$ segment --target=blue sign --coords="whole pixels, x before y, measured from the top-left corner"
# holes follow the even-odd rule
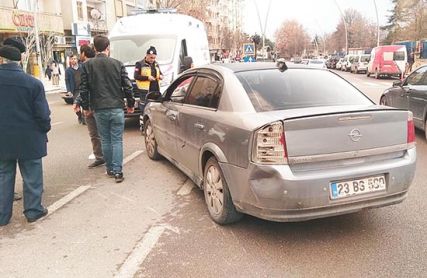
[[[251,55],[255,55],[255,45],[252,43],[244,43],[243,46],[243,54],[246,56]]]
[[[244,62],[256,62],[256,60],[254,56],[248,55],[246,56],[244,56],[243,59]]]

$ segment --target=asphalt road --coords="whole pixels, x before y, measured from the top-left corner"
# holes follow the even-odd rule
[[[13,218],[10,225],[0,229],[0,277],[231,277],[424,277],[427,272],[427,223],[426,186],[427,174],[423,170],[427,165],[427,145],[422,132],[417,132],[417,171],[407,199],[398,205],[348,215],[297,223],[279,223],[264,221],[246,215],[240,223],[224,227],[214,224],[209,218],[201,191],[195,188],[182,173],[166,161],[154,162],[145,157],[143,141],[135,120],[127,120],[124,151],[128,161],[124,168],[125,182],[119,185],[105,176],[103,168],[87,169],[91,147],[86,127],[78,124],[70,106],[63,103],[58,94],[52,94],[47,97],[52,111],[53,130],[49,133],[48,156],[44,159],[45,179],[45,202],[53,211],[47,218],[34,224],[25,223],[22,213],[22,201],[15,202]],[[337,72],[378,103],[381,94],[394,80],[379,80],[349,73]],[[18,177],[17,192],[23,188]]]

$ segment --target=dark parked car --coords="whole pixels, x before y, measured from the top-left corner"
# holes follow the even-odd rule
[[[179,76],[162,95],[148,97],[153,100],[146,105],[144,118],[146,154],[152,159],[167,158],[204,190],[205,200],[211,218],[217,223],[224,224],[238,221],[244,213],[275,221],[299,221],[355,212],[368,208],[380,207],[401,202],[406,198],[415,170],[416,154],[414,129],[410,112],[376,105],[356,88],[338,75],[325,69],[318,69],[296,64],[287,65],[282,61],[277,66],[273,63],[251,63],[215,64],[191,69]]]
[[[426,140],[427,138],[427,65],[424,65],[413,72],[406,78],[403,81],[399,80],[393,82],[393,87],[386,90],[380,98],[380,104],[409,110],[413,113],[413,118],[415,127],[425,131]]]
[[[335,69],[336,67],[337,62],[339,61],[339,57],[331,57],[326,61],[326,65],[328,69]]]

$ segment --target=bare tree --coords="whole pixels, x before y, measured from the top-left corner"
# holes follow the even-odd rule
[[[294,20],[289,20],[282,23],[281,27],[277,30],[275,34],[276,42],[276,48],[281,57],[285,57],[287,58],[298,55],[301,55],[309,41],[310,41],[309,36],[301,24]]]

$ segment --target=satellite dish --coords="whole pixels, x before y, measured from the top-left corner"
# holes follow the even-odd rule
[[[95,8],[91,10],[90,13],[91,17],[96,20],[100,19],[101,17],[101,12],[97,9]]]

